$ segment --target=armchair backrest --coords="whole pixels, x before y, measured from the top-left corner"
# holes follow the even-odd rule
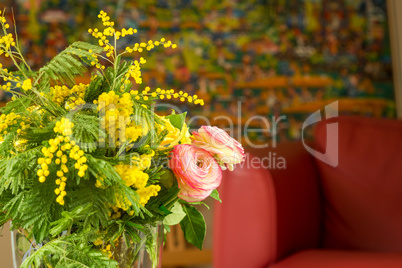
[[[327,148],[337,146],[339,151],[339,163],[338,167],[332,167],[316,159],[319,170],[322,185],[324,200],[324,247],[330,248],[396,252],[402,253],[402,121],[359,117],[340,117],[325,121],[317,125],[315,137],[317,146],[323,151]],[[326,144],[326,124],[337,121],[339,125],[339,145],[333,144]],[[336,154],[335,150],[329,150],[331,154]],[[329,159],[335,155],[328,155]]]

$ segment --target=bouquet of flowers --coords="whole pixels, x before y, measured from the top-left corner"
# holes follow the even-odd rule
[[[10,26],[0,12],[1,33],[0,38],[0,54],[10,58],[15,63],[16,71],[12,72],[0,64],[0,76],[4,81],[1,89],[13,93],[13,100],[1,109],[0,124],[0,226],[12,220],[12,227],[26,236],[34,248],[30,255],[26,257],[21,267],[130,267],[135,259],[135,253],[120,257],[117,250],[124,243],[127,249],[143,242],[151,256],[156,256],[151,247],[156,241],[150,230],[152,226],[162,223],[167,231],[171,225],[180,223],[186,239],[201,249],[206,230],[204,219],[194,206],[209,196],[219,200],[216,188],[221,184],[222,168],[233,169],[233,165],[244,161],[243,147],[220,128],[204,126],[190,134],[185,121],[186,114],[172,114],[168,116],[160,116],[154,112],[155,100],[176,99],[203,106],[203,100],[180,91],[157,89],[142,86],[141,67],[147,60],[137,55],[160,46],[173,49],[177,46],[166,39],[137,43],[119,53],[117,44],[119,39],[135,34],[138,30],[132,28],[117,30],[107,14],[101,10],[99,16],[104,29],[88,29],[89,33],[98,41],[98,45],[82,42],[75,42],[60,53],[38,71],[31,70],[19,48],[17,36],[7,32]],[[92,66],[91,81],[87,84],[76,84],[75,77],[85,74],[88,66]]]

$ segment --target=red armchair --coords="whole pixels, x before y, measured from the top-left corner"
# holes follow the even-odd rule
[[[335,168],[312,157],[300,143],[285,143],[273,149],[248,150],[251,154],[244,165],[233,172],[226,172],[219,192],[224,203],[215,205],[214,230],[214,268],[258,268],[262,267],[279,268],[359,268],[391,268],[402,267],[402,121],[354,117],[332,118],[339,123],[339,145],[331,144],[326,145],[326,125],[331,122],[323,121],[316,126],[314,147],[322,152],[332,146],[339,151],[339,163]],[[286,162],[286,166],[283,170],[273,165],[273,161],[280,161],[281,156]],[[329,159],[336,157],[336,150],[329,150],[325,157]],[[259,167],[258,162],[265,157],[263,166],[272,165],[268,168]]]

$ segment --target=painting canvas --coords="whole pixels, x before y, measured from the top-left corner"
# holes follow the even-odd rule
[[[178,103],[179,109],[188,112],[191,117],[191,127],[195,128],[209,118],[211,124],[226,128],[231,124],[241,132],[246,125],[249,129],[246,135],[230,133],[240,139],[248,139],[256,143],[264,143],[273,138],[272,129],[273,122],[277,122],[276,138],[282,141],[300,139],[302,130],[302,124],[308,115],[337,100],[340,114],[355,114],[379,117],[395,117],[395,109],[386,0],[250,0],[246,1],[224,0],[177,0],[119,1],[97,0],[83,1],[57,0],[47,1],[41,0],[17,1],[8,0],[0,4],[8,16],[14,16],[18,27],[18,34],[32,67],[39,68],[73,41],[91,39],[85,30],[96,23],[96,17],[100,10],[106,10],[118,23],[118,27],[139,29],[139,34],[127,40],[127,44],[152,39],[166,38],[178,44],[178,49],[156,50],[148,53],[144,77],[153,87],[183,89],[204,99],[207,103],[202,109]],[[170,114],[170,108],[162,105],[156,109]],[[1,98],[4,102],[8,96],[2,92]],[[227,118],[215,118],[220,114],[226,114]],[[3,66],[11,63],[2,59]],[[306,136],[312,130],[306,129]]]

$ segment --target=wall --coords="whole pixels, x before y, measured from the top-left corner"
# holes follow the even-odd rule
[[[396,104],[398,113],[398,118],[402,118],[402,16],[400,16],[402,9],[402,1],[396,0],[388,0],[389,18],[390,29],[391,35],[391,41],[393,64],[393,69],[394,83]]]
[[[11,241],[11,234],[9,230],[9,224],[6,224],[0,233],[0,267],[3,268],[12,268],[13,266],[12,258]]]

